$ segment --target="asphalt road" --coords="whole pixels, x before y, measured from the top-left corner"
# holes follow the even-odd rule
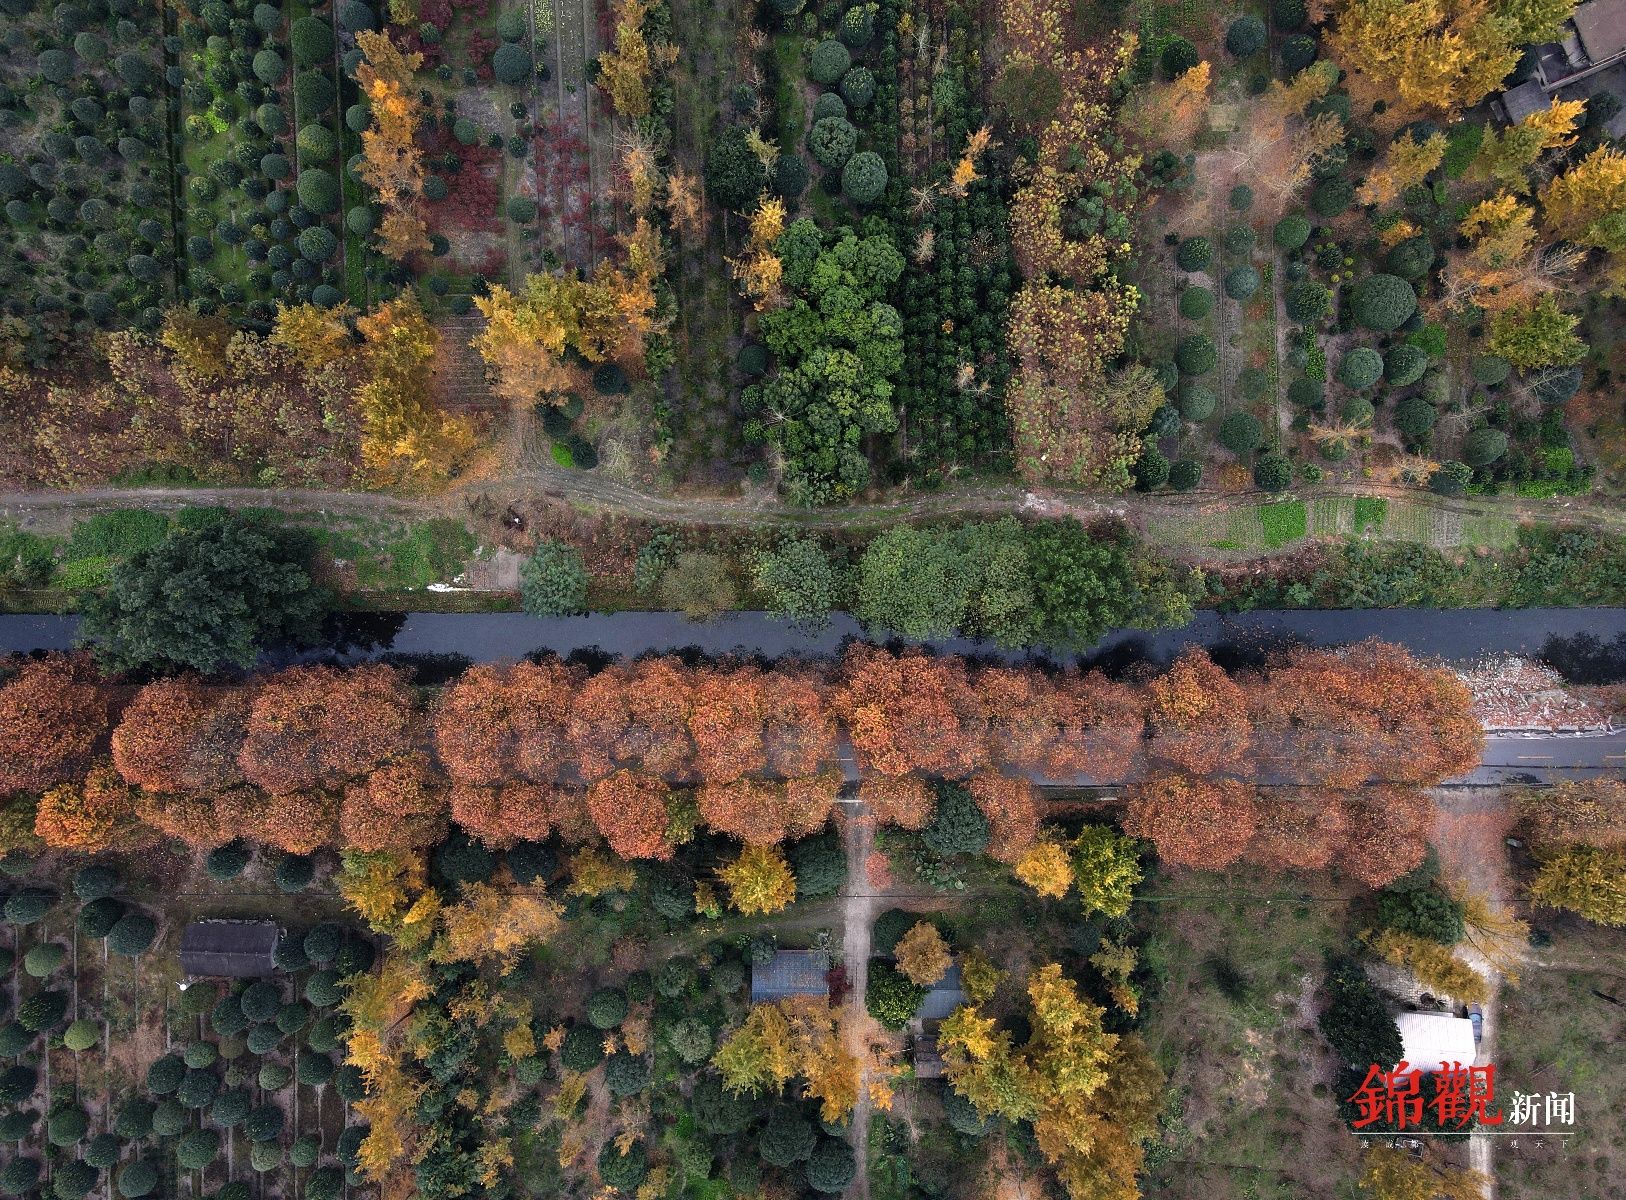
[[[1626,775],[1626,729],[1608,735],[1577,737],[1520,737],[1498,736],[1487,738],[1484,757],[1479,768],[1470,775],[1454,782],[1481,785],[1505,784],[1528,780],[1544,782],[1557,778],[1591,778],[1603,774]]]

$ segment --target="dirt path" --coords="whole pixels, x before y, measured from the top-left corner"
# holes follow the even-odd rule
[[[868,874],[868,861],[874,846],[874,820],[867,807],[856,800],[844,802],[847,874],[841,895],[843,935],[843,960],[850,984],[844,1028],[849,1052],[860,1055],[866,1065],[859,1081],[858,1096],[849,1127],[849,1139],[858,1162],[858,1172],[848,1194],[854,1200],[869,1200],[867,1149],[870,1115],[868,1051],[862,1031],[867,1020],[867,971],[877,896]]]
[[[1472,890],[1487,897],[1494,910],[1507,911],[1511,889],[1506,870],[1505,840],[1515,821],[1503,789],[1482,789],[1433,792],[1436,813],[1434,839],[1446,874],[1463,880]],[[1488,999],[1482,1007],[1482,1037],[1476,1049],[1475,1066],[1494,1063],[1502,972],[1467,941],[1459,947],[1462,957],[1488,980]],[[1483,1200],[1498,1200],[1494,1163],[1496,1138],[1481,1132],[1469,1136],[1469,1165],[1487,1178]]]
[[[271,507],[294,513],[355,513],[423,519],[434,516],[464,517],[476,502],[493,501],[500,507],[530,498],[553,498],[587,511],[614,511],[659,521],[719,525],[782,525],[812,528],[866,528],[906,520],[955,519],[1019,513],[1088,520],[1114,516],[1144,530],[1149,520],[1252,505],[1270,497],[1259,491],[1226,494],[1198,492],[1167,496],[1097,495],[1053,489],[1030,489],[1017,484],[968,486],[925,494],[904,494],[892,500],[828,508],[798,508],[756,491],[749,498],[657,494],[614,481],[602,474],[542,465],[501,480],[473,481],[430,499],[376,493],[233,487],[161,488],[93,488],[75,492],[45,491],[0,493],[0,515],[33,527],[53,513],[85,513],[131,507],[165,511],[188,506]],[[1515,520],[1582,521],[1607,529],[1626,532],[1626,502],[1598,497],[1543,501],[1508,497],[1437,497],[1414,488],[1363,482],[1296,489],[1291,497],[1309,502],[1320,496],[1379,496],[1433,504],[1437,512],[1455,517],[1496,513]],[[1229,552],[1209,557],[1246,558],[1246,554]]]

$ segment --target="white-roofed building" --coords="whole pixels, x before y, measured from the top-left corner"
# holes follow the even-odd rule
[[[1465,1068],[1474,1063],[1476,1054],[1472,1022],[1467,1018],[1432,1012],[1402,1012],[1396,1019],[1402,1042],[1402,1057],[1409,1067],[1427,1073],[1439,1072],[1448,1064],[1456,1064]]]

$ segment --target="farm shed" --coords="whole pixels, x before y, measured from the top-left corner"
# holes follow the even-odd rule
[[[1446,1064],[1454,1063],[1466,1067],[1475,1061],[1476,1051],[1471,1020],[1442,1013],[1420,1012],[1403,1012],[1395,1019],[1402,1038],[1402,1058],[1412,1068],[1428,1074],[1442,1070]]]
[[[183,971],[191,977],[253,978],[272,974],[277,970],[273,956],[280,934],[279,926],[274,921],[257,921],[210,919],[191,922],[183,932],[180,954]]]
[[[796,995],[828,996],[828,957],[821,952],[806,950],[780,950],[766,966],[752,965],[751,1000],[752,1004],[775,1001]]]

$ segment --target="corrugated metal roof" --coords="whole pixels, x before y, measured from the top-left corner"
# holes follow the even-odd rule
[[[828,957],[822,952],[806,950],[779,950],[769,965],[752,967],[751,1003],[777,1000],[796,995],[828,996],[827,972],[829,968]]]
[[[1427,1073],[1440,1072],[1448,1062],[1465,1067],[1474,1064],[1476,1053],[1471,1020],[1440,1013],[1416,1012],[1401,1012],[1396,1019],[1403,1046],[1403,1058],[1411,1068]]]
[[[212,919],[190,923],[183,932],[180,954],[183,970],[190,976],[249,978],[272,974],[276,969],[273,955],[280,933],[278,925],[272,921],[245,921]]]

